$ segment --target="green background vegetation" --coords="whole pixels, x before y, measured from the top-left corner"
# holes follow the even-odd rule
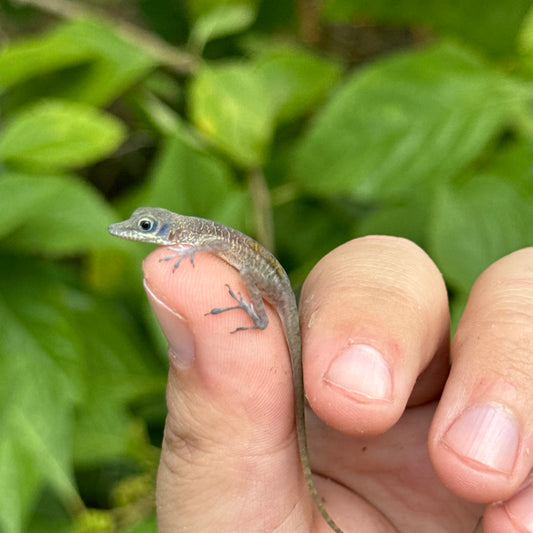
[[[0,395],[0,532],[9,533],[116,531],[155,532],[152,497],[164,416],[165,346],[142,295],[140,263],[148,248],[109,237],[106,227],[140,205],[152,205],[218,220],[254,235],[276,251],[297,288],[315,262],[335,246],[357,236],[374,233],[406,236],[421,245],[437,262],[448,284],[455,322],[474,279],[494,260],[533,241],[533,18],[530,0],[378,0],[336,0],[287,2],[199,0],[93,1],[88,14],[79,4],[0,0]]]

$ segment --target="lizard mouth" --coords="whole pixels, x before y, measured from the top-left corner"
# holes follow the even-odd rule
[[[108,230],[111,235],[121,237],[134,238],[134,233],[132,230],[128,230],[123,227],[121,223],[114,223],[114,224],[109,225]]]
[[[158,236],[157,234],[153,235],[142,232],[125,226],[123,222],[111,224],[108,228],[108,232],[112,235],[123,239],[135,241],[140,241],[163,245],[170,245],[174,244],[164,237]]]
[[[114,223],[109,226],[108,230],[111,235],[130,240],[135,240],[137,241],[142,240],[146,240],[147,236],[136,231],[131,229],[126,228],[120,223]]]

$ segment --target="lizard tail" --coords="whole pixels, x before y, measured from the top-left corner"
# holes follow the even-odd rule
[[[278,307],[278,312],[281,317],[289,349],[292,369],[294,388],[295,415],[298,445],[301,464],[305,480],[313,501],[322,516],[331,529],[336,533],[344,533],[328,513],[314,483],[309,458],[307,439],[305,416],[305,402],[303,378],[301,338],[298,314],[295,300],[288,306]]]
[[[303,394],[296,399],[296,411],[297,417],[301,414],[299,418],[301,422],[300,427],[297,427],[297,434],[302,468],[308,489],[317,508],[326,522],[335,533],[344,533],[328,513],[314,483],[309,458],[305,422],[305,412],[304,399]]]

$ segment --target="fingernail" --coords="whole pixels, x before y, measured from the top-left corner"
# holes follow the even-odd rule
[[[178,313],[169,307],[160,299],[153,292],[145,281],[144,286],[150,303],[162,330],[169,344],[168,353],[172,363],[181,368],[186,368],[190,366],[194,359],[194,338],[184,318]]]
[[[325,381],[348,392],[362,402],[381,400],[392,401],[392,380],[389,367],[381,353],[371,346],[363,344],[355,344],[350,346],[336,358],[333,361],[324,377]]]
[[[480,470],[495,471],[507,474],[511,472],[515,463],[520,437],[518,425],[512,413],[502,405],[494,404],[483,404],[474,407],[462,413],[456,421],[452,424],[443,438],[443,442],[465,461]]]
[[[504,503],[504,507],[512,522],[529,532],[533,532],[533,480],[530,480],[529,484],[527,485],[515,495]]]

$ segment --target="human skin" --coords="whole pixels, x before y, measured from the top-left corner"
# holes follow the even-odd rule
[[[310,454],[317,487],[329,512],[345,533],[418,532],[472,533],[482,513],[484,533],[533,532],[533,481],[532,470],[533,416],[533,248],[518,251],[494,263],[476,281],[450,347],[447,292],[438,269],[421,249],[405,239],[373,236],[350,241],[325,256],[311,272],[302,289],[300,303],[305,389],[310,408],[307,415]],[[250,320],[241,310],[206,316],[209,309],[233,305],[224,283],[246,293],[237,271],[211,254],[198,253],[194,267],[185,261],[173,272],[171,262],[159,261],[169,253],[161,247],[144,261],[145,286],[154,311],[169,342],[168,414],[158,475],[156,501],[160,533],[187,531],[218,532],[330,532],[312,503],[301,472],[295,432],[290,362],[281,324],[273,308],[268,308],[270,323],[265,331],[230,332]]]

